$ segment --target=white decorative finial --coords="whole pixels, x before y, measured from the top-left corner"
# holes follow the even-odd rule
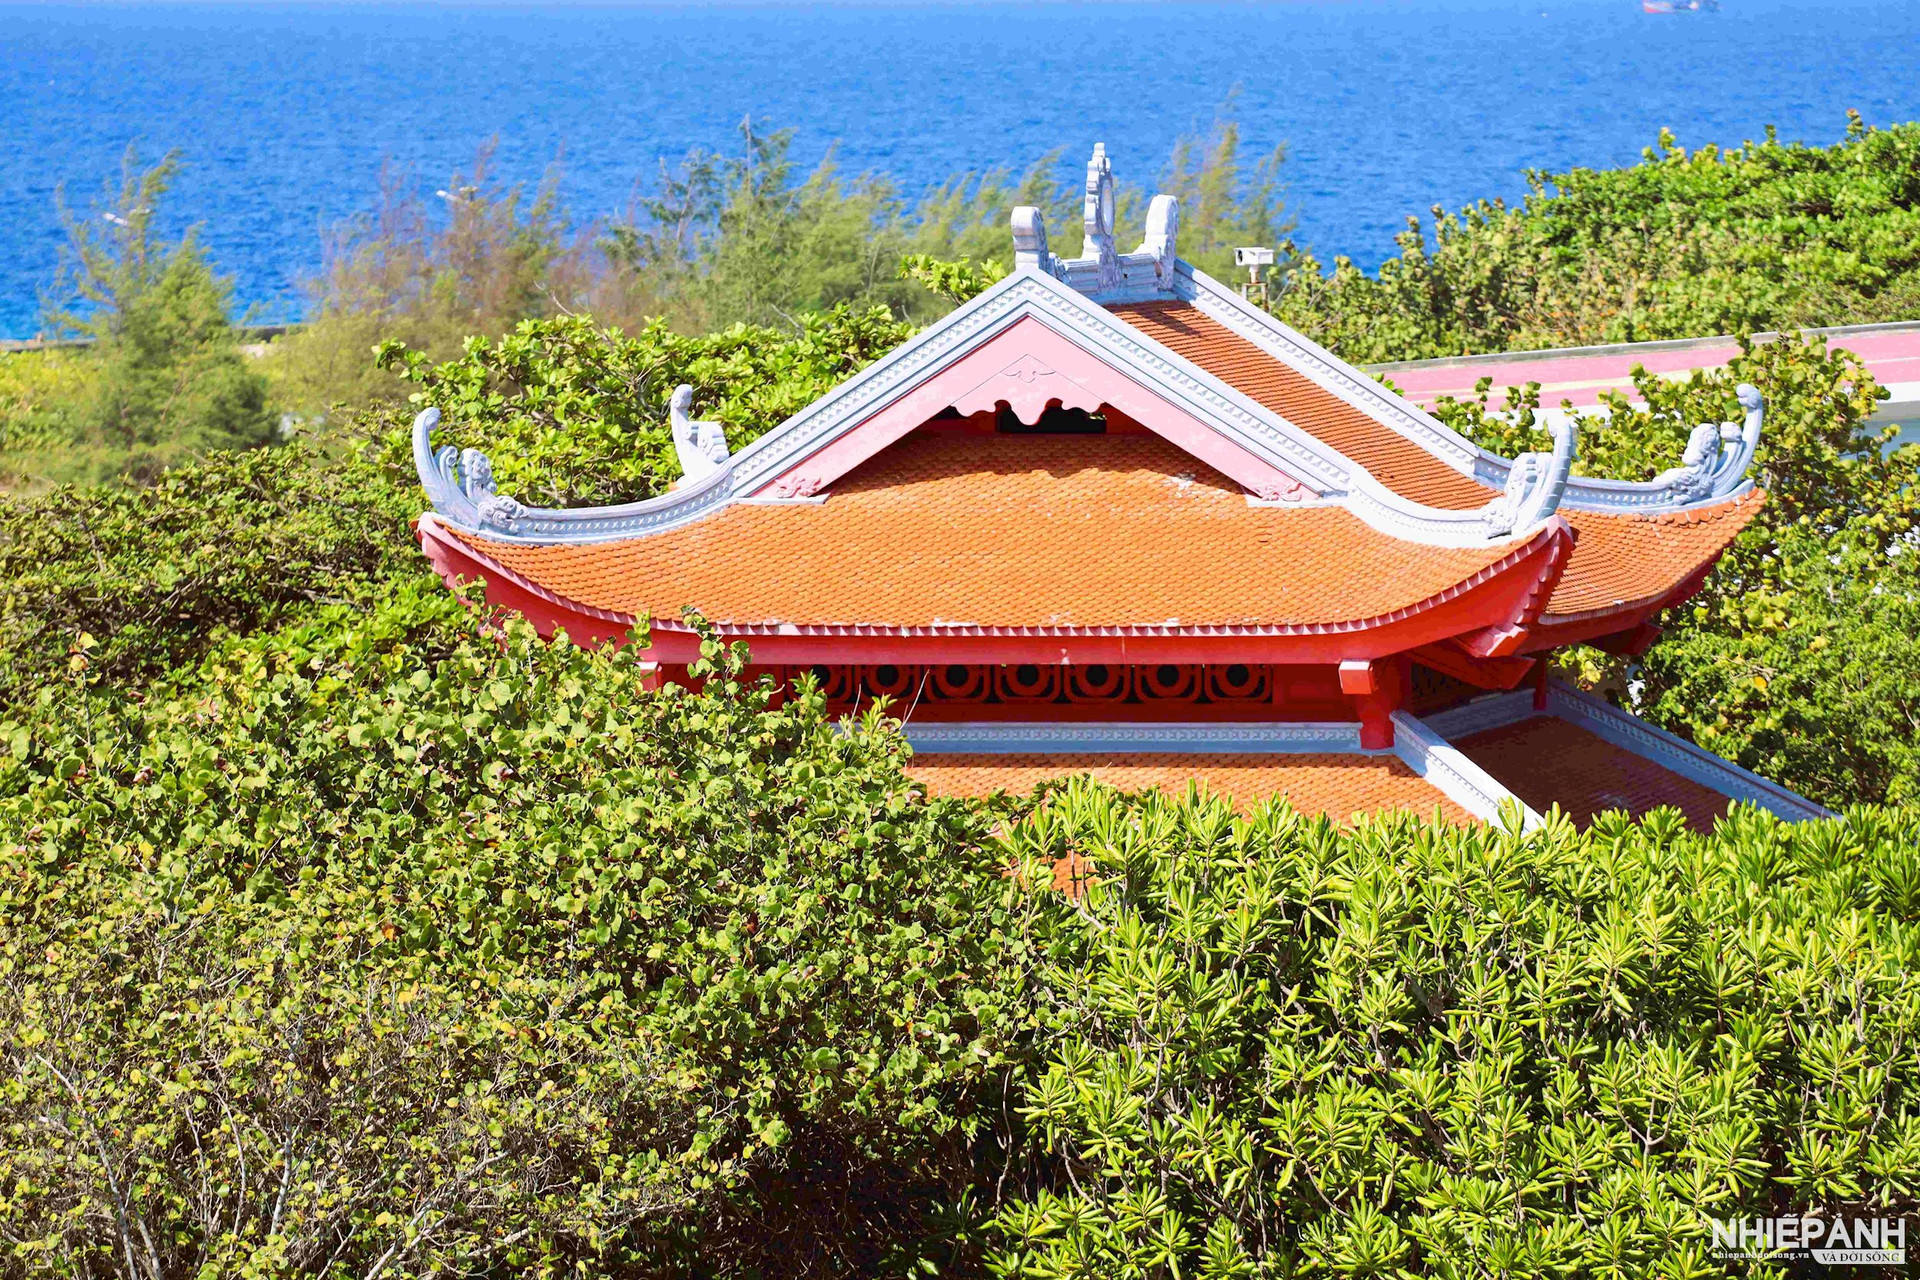
[[[1115,189],[1110,162],[1103,143],[1096,143],[1088,165],[1083,211],[1084,239],[1081,258],[1096,263],[1100,287],[1112,287],[1120,281],[1114,237],[1115,211]]]
[[[1546,418],[1546,425],[1555,446],[1550,454],[1536,452],[1522,453],[1511,462],[1504,493],[1482,509],[1482,519],[1490,537],[1498,538],[1532,527],[1556,512],[1567,485],[1577,449],[1577,426],[1570,416],[1556,415]]]
[[[1179,209],[1177,198],[1165,193],[1153,196],[1148,209],[1145,238],[1134,256],[1149,255],[1153,261],[1156,285],[1164,289],[1172,287],[1175,270]]]
[[[1036,269],[1102,301],[1177,292],[1176,245],[1179,217],[1178,202],[1172,195],[1154,195],[1147,213],[1146,237],[1136,251],[1122,254],[1115,249],[1116,190],[1110,161],[1103,143],[1095,145],[1087,170],[1083,209],[1083,245],[1080,257],[1064,258],[1052,253],[1040,209],[1030,206],[1015,207],[1012,217],[1016,269]]]
[[[517,521],[527,514],[529,508],[512,497],[495,493],[492,467],[488,455],[474,447],[461,450],[449,445],[434,449],[430,440],[442,417],[437,408],[428,407],[415,416],[412,431],[413,451],[421,483],[437,511],[471,528],[493,527],[513,532]]]
[[[1041,211],[1033,206],[1020,206],[1013,209],[1011,218],[1015,252],[1015,268],[1032,267],[1049,273],[1053,271],[1054,257],[1050,250],[1047,233]]]
[[[1736,396],[1744,412],[1743,423],[1701,424],[1692,429],[1679,466],[1662,473],[1653,483],[1665,486],[1679,501],[1688,502],[1716,499],[1727,496],[1742,483],[1756,453],[1764,418],[1764,399],[1756,387],[1742,383],[1736,389]]]
[[[675,388],[670,398],[669,415],[673,438],[683,474],[683,483],[693,483],[705,478],[726,465],[730,459],[723,429],[718,422],[692,420],[690,416],[693,388],[683,383]]]

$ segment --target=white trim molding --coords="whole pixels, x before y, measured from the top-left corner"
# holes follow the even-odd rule
[[[1390,716],[1395,727],[1393,752],[1424,780],[1475,817],[1498,825],[1505,807],[1510,806],[1517,812],[1523,831],[1530,831],[1541,825],[1545,819],[1421,720],[1401,709]]]
[[[1361,747],[1358,722],[1032,722],[972,721],[904,723],[901,730],[916,754],[1104,754],[1127,753],[1232,754],[1345,754],[1376,756],[1392,753]]]
[[[1536,714],[1532,705],[1533,695],[1529,689],[1515,692],[1481,695],[1471,701],[1425,718],[1424,723],[1431,731],[1450,741],[1531,718]]]
[[[1830,810],[1590,695],[1556,683],[1549,686],[1548,711],[1583,728],[1615,746],[1631,751],[1699,784],[1739,801],[1761,807],[1788,821],[1809,821],[1836,817]]]
[[[1585,692],[1554,682],[1549,685],[1546,712],[1535,712],[1531,690],[1485,697],[1427,718],[1426,727],[1450,741],[1543,715],[1564,719],[1621,749],[1629,751],[1715,792],[1765,809],[1788,821],[1817,820],[1836,816],[1823,807]]]

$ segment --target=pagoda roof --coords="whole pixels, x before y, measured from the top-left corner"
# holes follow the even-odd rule
[[[1757,509],[1759,496],[1744,476],[1761,428],[1758,394],[1743,388],[1746,423],[1699,427],[1685,464],[1643,484],[1573,477],[1574,424],[1556,422],[1554,451],[1507,460],[1482,449],[1173,255],[1178,206],[1156,196],[1140,250],[1114,251],[1103,152],[1090,167],[1086,255],[1054,256],[1036,211],[1015,211],[1015,272],[730,457],[709,424],[674,419],[688,480],[664,496],[602,509],[532,509],[492,491],[485,455],[433,447],[434,410],[415,421],[415,458],[434,509],[418,523],[423,546],[446,577],[484,576],[493,599],[576,635],[618,635],[644,614],[686,642],[681,608],[696,607],[726,631],[756,637],[756,661],[864,660],[906,651],[797,644],[822,637],[1047,639],[1050,644],[973,647],[977,661],[1321,661],[1369,658],[1443,643],[1481,660],[1640,629],[1653,612],[1686,596]],[[1009,414],[1028,425],[1061,408],[1098,413],[1131,434],[1060,435],[958,430]],[[1210,641],[1184,650],[1050,645],[1060,637]]]
[[[586,544],[527,545],[452,531],[467,549],[560,596],[624,618],[647,614],[671,618],[689,604],[726,629],[878,627],[952,633],[1044,628],[1150,632],[1260,631],[1278,633],[1361,628],[1415,615],[1514,566],[1548,543],[1557,531],[1543,528],[1532,539],[1459,547],[1427,545],[1383,534],[1340,506],[1252,505],[1241,486],[1155,435],[981,435],[932,429],[907,436],[835,483],[830,500],[817,503],[738,504],[658,535]]]

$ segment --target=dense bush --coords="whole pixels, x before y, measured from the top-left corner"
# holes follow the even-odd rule
[[[1524,839],[1494,830],[1446,831],[1401,818],[1342,830],[1274,806],[1240,822],[1221,801],[1130,799],[1075,785],[1009,832],[1008,858],[1085,860],[1086,896],[1061,921],[1033,990],[1044,1028],[1021,1108],[1047,1151],[1038,1192],[1019,1195],[999,1212],[996,1275],[1046,1277],[1345,1275],[1709,1277],[1730,1269],[1708,1257],[1708,1219],[1801,1211],[1902,1216],[1920,1207],[1920,931],[1920,814],[1858,811],[1845,821],[1794,827],[1742,809],[1711,838],[1689,835],[1673,810],[1636,825],[1613,815],[1583,837],[1562,821]]]
[[[806,317],[796,332],[739,325],[700,337],[682,337],[657,320],[630,336],[579,317],[524,322],[502,340],[470,339],[461,358],[438,363],[395,342],[382,344],[378,360],[417,387],[410,399],[442,409],[446,441],[481,448],[491,455],[498,489],[535,505],[588,505],[638,499],[661,493],[680,476],[667,418],[667,399],[676,384],[693,384],[695,416],[723,422],[731,448],[739,449],[908,337],[914,331],[884,310],[840,308]],[[394,465],[412,468],[406,433],[392,433]],[[402,425],[398,414],[387,419],[390,428]]]
[[[1665,132],[1637,167],[1528,174],[1531,191],[1519,208],[1488,200],[1451,215],[1435,206],[1432,244],[1415,218],[1400,238],[1402,252],[1370,277],[1344,258],[1329,273],[1308,253],[1282,261],[1277,312],[1351,360],[1382,361],[1613,341],[1635,341],[1909,318],[1920,310],[1920,123],[1871,130],[1853,113],[1846,138],[1832,148],[1780,143],[1773,135],[1738,148],[1685,151]]]
[[[217,650],[189,689],[137,705],[61,686],[0,734],[0,1229],[13,1270],[36,1274],[566,1274],[1443,1275],[1709,1275],[1707,1219],[1779,1211],[1912,1213],[1920,1193],[1915,1033],[1920,1032],[1920,813],[1860,810],[1843,822],[1794,827],[1743,811],[1711,838],[1687,834],[1676,813],[1516,835],[1387,819],[1344,830],[1273,805],[1243,820],[1209,797],[1133,798],[1074,783],[989,835],[980,809],[924,802],[901,773],[901,741],[879,720],[835,728],[811,692],[782,707],[735,679],[741,657],[710,646],[703,690],[648,692],[635,650],[592,654],[527,633],[475,640],[454,600],[425,587],[363,617],[344,610]],[[1062,857],[1084,887],[1077,901],[1055,891]]]
[[[145,488],[61,486],[30,500],[0,498],[0,710],[72,669],[137,687],[171,672],[190,674],[198,658],[227,635],[273,629],[296,613],[332,603],[375,604],[395,577],[427,577],[405,524],[420,509],[417,497],[390,479],[390,473],[358,457],[335,458],[298,448],[214,455],[195,465],[171,469]]]
[[[910,1250],[967,1179],[975,1097],[998,1077],[1020,1008],[1021,906],[970,809],[922,803],[899,772],[900,740],[877,720],[836,727],[811,691],[778,708],[737,678],[741,656],[708,644],[703,691],[647,691],[640,650],[588,653],[514,627],[500,640],[473,636],[461,606],[435,587],[400,591],[371,613],[339,608],[267,638],[224,645],[181,691],[136,703],[61,686],[0,729],[0,1233],[8,1274],[202,1277],[211,1275],[646,1274],[677,1266],[741,1275],[871,1271],[883,1249]]]

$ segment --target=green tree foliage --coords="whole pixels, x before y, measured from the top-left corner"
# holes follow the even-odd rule
[[[320,417],[335,403],[358,405],[394,398],[394,384],[368,356],[382,339],[400,339],[445,356],[455,355],[468,334],[503,332],[524,319],[552,316],[568,305],[584,305],[592,275],[593,248],[569,226],[558,196],[558,168],[532,191],[499,181],[494,172],[494,146],[489,142],[466,169],[453,172],[431,198],[421,195],[414,175],[391,167],[384,171],[375,207],[331,227],[322,234],[322,271],[306,283],[309,317],[301,329],[273,344],[268,363],[278,400],[307,417]]]
[[[861,314],[883,307],[902,320],[925,321],[951,303],[900,270],[901,259],[913,253],[1011,260],[1006,217],[1015,202],[1061,203],[1048,157],[1017,182],[1001,171],[955,178],[910,207],[880,178],[844,178],[829,161],[802,178],[789,158],[790,133],[743,120],[738,154],[693,153],[661,174],[624,214],[604,222],[575,225],[559,206],[554,174],[531,196],[492,177],[490,149],[442,190],[437,211],[413,192],[409,174],[387,173],[378,207],[328,232],[324,271],[310,284],[313,318],[271,353],[278,396],[311,418],[338,404],[357,406],[394,399],[394,385],[366,356],[377,343],[391,339],[441,361],[458,357],[467,335],[508,332],[523,322],[585,316],[638,333],[656,325],[686,336],[746,325],[752,334],[805,334],[817,316],[845,306]]]
[[[58,329],[92,340],[89,375],[76,387],[29,410],[21,437],[26,449],[0,457],[0,473],[56,480],[151,476],[170,464],[217,449],[242,449],[270,443],[274,433],[265,379],[245,362],[230,322],[228,284],[215,275],[191,232],[177,244],[158,243],[153,232],[157,207],[179,169],[175,155],[144,171],[129,150],[118,192],[94,221],[63,212],[70,242],[65,290],[73,302],[50,317]]]
[[[957,306],[975,297],[1008,275],[1008,269],[996,261],[976,262],[968,258],[949,261],[939,259],[930,254],[912,254],[903,259],[899,268],[902,278],[913,279],[934,293]]]
[[[1739,148],[1684,150],[1665,131],[1640,166],[1527,175],[1531,191],[1518,209],[1493,199],[1449,215],[1436,206],[1431,243],[1416,218],[1399,239],[1402,252],[1370,277],[1344,257],[1329,272],[1309,253],[1283,262],[1276,312],[1352,360],[1382,361],[1614,341],[1635,341],[1908,318],[1920,310],[1920,123],[1869,129],[1854,112],[1845,139],[1831,148],[1781,143],[1772,135]]]
[[[137,701],[64,686],[0,729],[0,1236],[9,1274],[180,1277],[231,1275],[657,1274],[695,1264],[707,1275],[871,1271],[881,1250],[914,1241],[928,1207],[963,1189],[980,1091],[999,1077],[1020,1010],[1017,954],[1025,911],[970,809],[924,803],[900,773],[901,740],[876,717],[837,727],[812,689],[777,707],[738,677],[744,653],[706,644],[700,692],[648,691],[643,649],[587,653],[513,623],[500,638],[475,635],[461,605],[436,587],[397,590],[373,610],[339,607],[265,637],[222,645],[191,678]]]
[[[1843,822],[1794,827],[1742,809],[1711,838],[1688,835],[1671,809],[1636,825],[1614,815],[1583,837],[1562,820],[1525,839],[1501,831],[1444,832],[1402,817],[1341,830],[1276,805],[1239,821],[1220,800],[1123,799],[1099,787],[1073,785],[1009,832],[1005,852],[1030,864],[1072,855],[1088,861],[1086,897],[1059,915],[1050,955],[1033,979],[1043,1030],[1021,1108],[1050,1159],[1038,1187],[1000,1210],[995,1275],[1032,1277],[1467,1276],[1720,1276],[1728,1266],[1708,1258],[1707,1218],[1792,1212],[1912,1214],[1920,1191],[1920,976],[1914,971],[1914,925],[1920,918],[1920,829],[1913,816],[1859,811]]]
[[[1295,227],[1284,206],[1281,172],[1286,152],[1282,145],[1257,162],[1251,174],[1243,173],[1238,124],[1232,119],[1230,99],[1208,137],[1183,137],[1177,144],[1160,188],[1180,199],[1179,256],[1217,278],[1230,280],[1234,267],[1232,250],[1237,246],[1278,247]]]
[[[229,635],[271,630],[297,613],[332,603],[374,604],[396,577],[429,578],[406,531],[419,499],[391,479],[391,473],[357,458],[327,458],[301,446],[281,450],[217,454],[195,465],[170,469],[144,488],[62,486],[31,500],[0,501],[0,709],[74,670],[137,688],[176,670],[191,671],[200,656]]]
[[[1920,761],[1913,746],[1920,713],[1920,632],[1913,624],[1920,600],[1913,559],[1920,506],[1920,450],[1888,451],[1889,435],[1866,425],[1884,393],[1859,359],[1812,336],[1743,345],[1729,366],[1672,380],[1635,370],[1638,401],[1609,394],[1605,424],[1584,426],[1577,469],[1585,474],[1644,480],[1676,465],[1694,424],[1739,420],[1735,386],[1750,381],[1767,397],[1767,415],[1755,466],[1767,501],[1695,598],[1663,617],[1666,634],[1638,664],[1584,650],[1577,660],[1588,680],[1620,676],[1639,691],[1636,711],[1715,752],[1830,805],[1909,800],[1920,794]],[[1477,402],[1441,401],[1438,416],[1485,446],[1507,454],[1550,446],[1535,424],[1539,387],[1508,388],[1502,412],[1492,411],[1491,386],[1484,381]]]
[[[409,398],[441,408],[448,441],[485,448],[493,458],[498,488],[537,505],[595,504],[638,499],[662,492],[679,476],[667,416],[667,399],[676,384],[695,386],[695,415],[724,423],[731,448],[739,449],[905,339],[914,330],[882,308],[842,308],[806,315],[795,330],[738,325],[700,337],[682,336],[657,319],[630,336],[577,316],[524,322],[499,342],[470,338],[460,359],[437,363],[395,341],[381,345],[378,361],[419,388]],[[404,433],[393,437],[396,466],[412,469]]]
[[[1765,584],[1736,600],[1722,587],[1698,605],[1675,611],[1677,624],[1638,664],[1645,716],[1685,732],[1704,747],[1833,804],[1864,799],[1913,804],[1920,796],[1920,546],[1911,536],[1888,545],[1851,524],[1835,533],[1795,527],[1780,534],[1766,552]],[[1741,548],[1742,561],[1757,549]]]
[[[493,178],[491,148],[429,201],[416,194],[411,176],[389,171],[376,208],[328,232],[322,274],[310,284],[312,319],[300,332],[276,344],[270,363],[282,401],[312,418],[339,402],[356,406],[393,399],[393,384],[375,374],[365,352],[387,338],[443,361],[457,356],[467,334],[505,332],[522,322],[585,315],[635,333],[660,320],[682,335],[747,325],[754,331],[804,331],[816,313],[885,308],[897,319],[923,324],[1003,275],[1011,267],[1010,210],[1018,204],[1037,205],[1070,246],[1079,232],[1080,198],[1057,181],[1063,155],[1051,152],[1018,176],[1004,169],[958,175],[912,201],[875,175],[846,176],[829,159],[804,176],[789,157],[794,134],[745,119],[733,152],[695,151],[661,172],[619,217],[575,224],[557,200],[557,170],[531,195]],[[1244,173],[1237,128],[1225,114],[1209,136],[1181,141],[1165,179],[1184,199],[1182,243],[1190,258],[1223,271],[1233,243],[1273,243],[1290,228],[1281,199],[1279,150]],[[1132,185],[1121,191],[1123,237],[1144,218],[1144,192]]]

